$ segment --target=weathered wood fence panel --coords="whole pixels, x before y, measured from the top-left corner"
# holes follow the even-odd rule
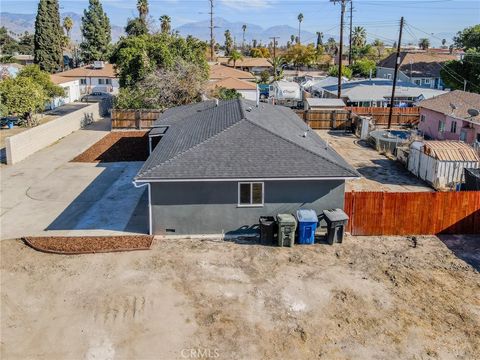
[[[420,235],[449,234],[480,234],[480,192],[475,190],[470,192],[436,192],[408,193],[372,192],[349,192],[345,194],[345,211],[350,217],[348,231],[355,235]]]
[[[376,125],[380,126],[384,126],[388,125],[389,112],[390,108],[376,107],[348,107],[347,109],[353,113],[359,116],[368,116],[373,118]],[[392,125],[402,125],[415,124],[419,122],[420,118],[420,111],[418,107],[413,107],[409,108],[393,108],[392,121]]]
[[[297,115],[309,125],[313,129],[344,129],[351,126],[351,121],[350,112],[346,110],[307,110],[309,111],[301,110],[296,110]]]
[[[122,128],[137,129],[148,128],[152,127],[154,121],[156,121],[162,112],[161,110],[153,110],[150,109],[146,110],[112,110],[111,118],[112,122],[112,128]]]

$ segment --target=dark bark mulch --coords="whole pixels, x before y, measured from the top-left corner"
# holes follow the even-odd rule
[[[59,236],[45,237],[27,237],[23,239],[26,244],[39,251],[60,254],[79,254],[96,253],[124,251],[143,250],[148,250],[152,244],[153,236],[145,235],[139,235],[137,236],[96,236],[74,237],[63,237]]]
[[[72,162],[109,162],[132,161],[145,161],[148,157],[149,153],[148,144],[148,131],[119,131],[117,132],[112,132],[108,134],[84,152],[73,159]]]

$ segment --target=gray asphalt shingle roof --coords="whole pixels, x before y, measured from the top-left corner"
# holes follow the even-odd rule
[[[349,165],[292,111],[285,107],[262,104],[257,108],[254,102],[245,100],[220,101],[217,107],[212,101],[172,109],[164,113],[154,125],[169,125],[168,129],[137,175],[136,180],[230,179],[281,178],[308,178],[329,177],[333,178],[358,177],[358,173]]]

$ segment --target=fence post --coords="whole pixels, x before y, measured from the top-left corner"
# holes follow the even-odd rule
[[[331,127],[333,128],[331,129],[336,129],[336,124],[337,112],[334,110],[332,113],[332,118],[331,116],[332,123]]]
[[[136,129],[140,130],[141,128],[141,110],[137,110],[136,112],[135,110],[135,125]]]

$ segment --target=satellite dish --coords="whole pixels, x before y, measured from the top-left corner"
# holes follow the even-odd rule
[[[452,110],[456,110],[457,108],[457,106],[455,104],[451,103],[450,104],[450,108],[451,106]]]
[[[480,111],[476,109],[469,109],[467,110],[468,114],[472,117],[475,117],[479,115],[480,113]]]

